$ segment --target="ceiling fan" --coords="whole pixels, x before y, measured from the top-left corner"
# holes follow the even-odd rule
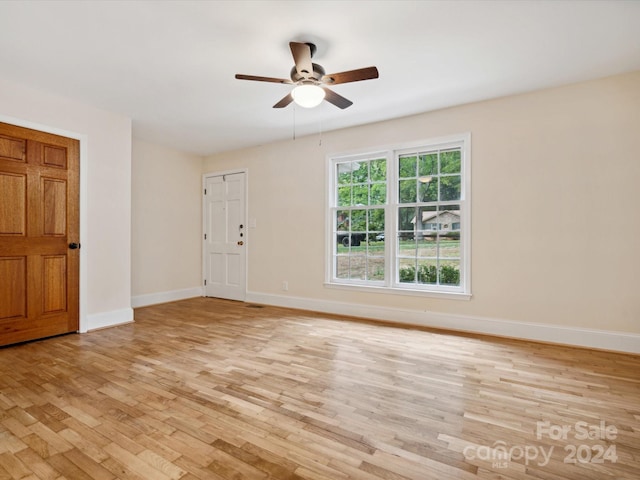
[[[234,75],[236,79],[248,80],[297,85],[293,90],[273,106],[273,108],[282,108],[294,101],[301,106],[309,108],[319,105],[323,99],[342,109],[352,106],[353,102],[329,89],[327,86],[378,78],[378,69],[374,66],[330,74],[326,74],[322,66],[311,61],[317,47],[312,43],[289,42],[289,44],[295,64],[291,70],[289,79],[267,77],[239,74]]]

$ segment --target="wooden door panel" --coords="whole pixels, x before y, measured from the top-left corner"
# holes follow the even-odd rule
[[[59,255],[55,256],[42,256],[43,301],[42,314],[67,311],[66,304],[66,278],[67,276],[66,255]]]
[[[0,159],[4,159],[9,160],[23,162],[25,161],[26,143],[26,139],[16,138],[3,135],[0,135]]]
[[[42,145],[42,164],[47,166],[63,168],[66,168],[67,164],[67,152],[66,148],[56,146],[48,145]]]
[[[26,231],[26,188],[27,182],[25,174],[15,174],[7,172],[0,172],[0,190],[2,197],[0,207],[0,235],[25,235]]]
[[[27,277],[26,267],[27,267],[26,257],[6,257],[0,258],[0,298],[8,300],[0,303],[0,322],[8,319],[25,318],[26,314],[27,299],[26,295],[27,287],[26,281]]]
[[[66,203],[67,205],[66,192],[67,187],[66,182],[67,181],[49,178],[41,178],[41,190],[43,202],[42,208],[43,218],[43,235],[61,236],[66,234]]]
[[[0,345],[3,345],[77,331],[79,320],[79,250],[69,250],[69,243],[79,243],[79,144],[77,140],[0,123]]]

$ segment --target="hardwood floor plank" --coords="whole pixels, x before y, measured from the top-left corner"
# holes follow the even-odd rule
[[[160,455],[159,455],[152,451],[147,449],[137,455],[141,460],[150,465],[150,466],[168,476],[170,479],[175,480],[179,479],[184,476],[187,472],[175,465],[169,460]]]
[[[208,466],[214,458],[214,449],[208,444],[188,435],[181,431],[177,431],[170,435],[160,435],[157,440],[173,450],[180,453],[183,457],[188,459],[203,468]]]
[[[60,473],[56,470],[39,455],[34,450],[27,448],[16,453],[16,457],[32,472],[35,477],[41,480],[55,480],[60,477]]]
[[[103,449],[110,442],[106,442],[100,445],[93,444],[90,440],[73,429],[65,429],[59,433],[63,438],[75,447],[75,449],[79,451],[98,464],[110,457]]]
[[[27,466],[17,457],[11,452],[0,453],[0,467],[6,471],[10,476],[10,478],[15,478],[19,479],[29,475],[31,472]]]
[[[198,298],[138,309],[135,323],[80,335],[69,335],[0,349],[0,479],[198,480],[265,479],[289,480],[488,479],[534,480],[638,480],[640,473],[640,356],[420,329],[272,307],[250,308],[244,303],[206,298]],[[591,429],[592,438],[580,437],[582,429]],[[550,454],[542,464],[541,449]],[[596,458],[600,448],[610,455]]]
[[[116,476],[115,477],[121,480],[150,480],[154,477],[147,477],[141,476],[137,474],[125,465],[114,458],[110,457],[100,464]]]
[[[48,443],[36,434],[32,433],[32,434],[22,438],[22,440],[31,450],[44,459],[57,452],[51,450]]]
[[[226,478],[219,476],[209,469],[203,467],[186,456],[180,456],[174,463],[180,468],[188,472],[181,480],[230,480]]]
[[[83,452],[75,448],[64,453],[63,455],[77,467],[89,476],[92,480],[111,480],[115,478],[114,474],[103,467],[100,463],[100,461],[95,461]],[[106,460],[104,457],[101,461]]]
[[[10,416],[8,416],[0,422],[1,424],[0,428],[5,429],[13,435],[17,439],[22,438],[32,433],[31,431],[15,418]]]
[[[149,463],[145,461],[137,455],[132,453],[114,442],[104,447],[105,450],[111,457],[119,462],[133,472],[143,478],[162,480],[170,480],[171,477],[156,468]]]
[[[73,462],[63,454],[57,454],[49,457],[48,461],[55,469],[61,473],[63,477],[69,480],[92,480],[91,476],[82,470]]]
[[[59,453],[63,453],[73,448],[73,446],[57,433],[49,428],[44,424],[40,423],[36,423],[29,426],[29,429],[38,437],[47,444],[47,447],[51,455]]]

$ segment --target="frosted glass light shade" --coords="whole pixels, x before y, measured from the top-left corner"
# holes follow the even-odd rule
[[[296,104],[306,108],[312,108],[317,106],[321,103],[325,96],[325,90],[319,86],[313,85],[299,85],[292,90],[291,94]]]

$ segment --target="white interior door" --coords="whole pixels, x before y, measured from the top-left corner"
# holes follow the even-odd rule
[[[245,172],[205,177],[205,194],[204,198],[205,222],[204,252],[205,290],[205,296],[244,301],[246,296],[246,253],[247,231],[245,205]]]

